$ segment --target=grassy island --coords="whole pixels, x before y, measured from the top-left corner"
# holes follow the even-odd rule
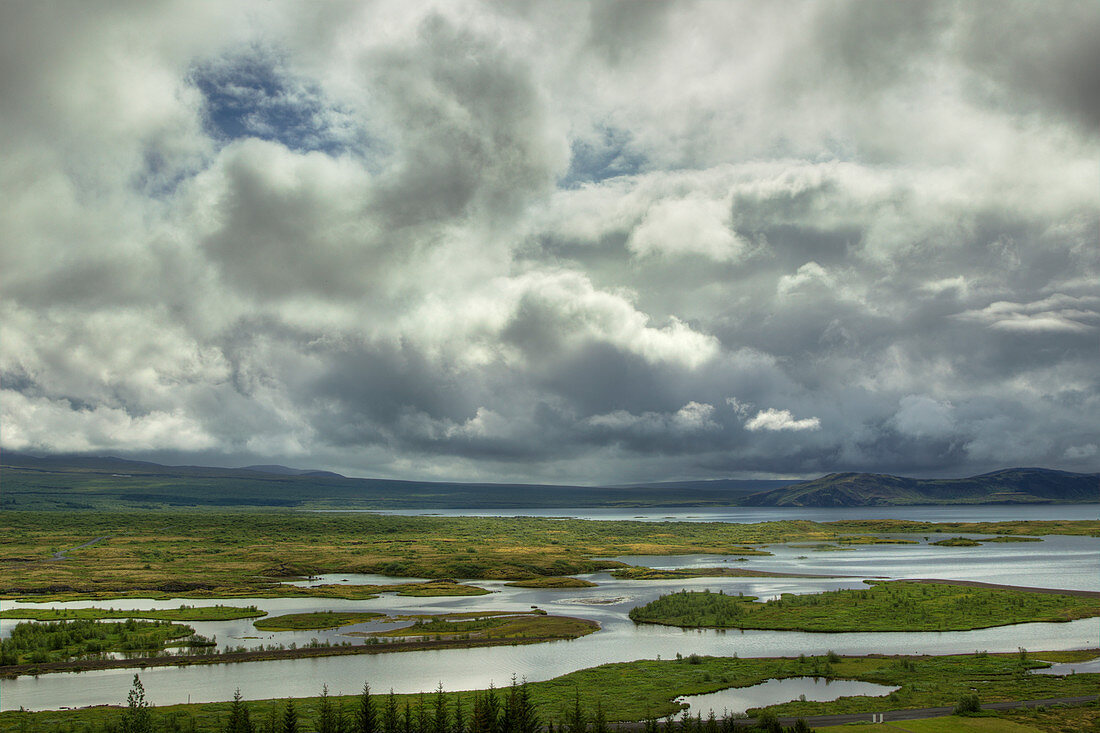
[[[124,622],[107,623],[84,619],[77,619],[69,621],[43,622],[24,622],[15,625],[9,638],[0,642],[0,665],[4,666],[17,664],[58,662],[110,652],[123,652],[141,654],[162,651],[171,641],[188,638],[195,633],[192,627],[161,621],[138,621],[131,618]]]
[[[516,587],[548,589],[560,588],[564,589],[571,588],[595,587],[599,584],[579,578],[564,576],[550,576],[510,582],[505,585]]]
[[[740,568],[716,567],[669,569],[656,569],[639,566],[633,566],[612,571],[611,576],[618,579],[635,580],[660,580],[715,577],[846,577],[834,575],[820,575],[763,571]]]
[[[411,626],[373,633],[374,637],[458,637],[468,639],[511,639],[548,638],[571,639],[586,635],[599,629],[599,624],[590,620],[571,617],[549,615],[533,612],[507,615],[495,614],[470,618],[446,616],[421,617]]]
[[[868,581],[871,587],[804,595],[787,594],[764,603],[755,603],[754,597],[725,595],[721,593],[683,591],[664,596],[630,611],[630,618],[636,622],[688,627],[794,630],[820,632],[911,631],[959,631],[1030,622],[1062,622],[1100,615],[1100,597],[969,587],[943,583],[885,582]]]
[[[287,614],[264,618],[254,622],[255,628],[262,631],[288,631],[329,629],[371,621],[384,616],[384,614],[373,612],[346,612],[324,611],[322,612]]]
[[[929,543],[931,545],[937,546],[958,547],[976,547],[982,544],[980,541],[974,539],[962,537],[954,537]]]
[[[94,620],[115,619],[140,619],[174,621],[222,621],[263,617],[267,613],[254,606],[241,607],[220,605],[195,607],[182,605],[178,608],[146,610],[101,608],[65,609],[46,608],[42,609],[21,608],[0,611],[0,619],[25,619],[37,621]]]

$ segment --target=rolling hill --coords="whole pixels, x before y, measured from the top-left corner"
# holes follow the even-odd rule
[[[1039,468],[1014,468],[961,479],[918,479],[871,473],[835,473],[808,481],[727,479],[667,482],[601,487],[558,485],[437,482],[345,477],[328,471],[295,469],[279,465],[261,465],[238,468],[171,466],[112,457],[66,456],[33,456],[7,451],[0,456],[0,509],[218,508],[248,507],[314,509],[516,509],[608,507],[737,506],[766,507],[845,507],[935,504],[983,504],[1100,503],[1100,474],[1078,474]]]
[[[967,478],[951,479],[916,479],[882,474],[860,473],[834,473],[813,480],[754,494],[740,502],[744,506],[834,507],[932,504],[989,504],[1082,503],[1100,502],[1100,474],[1080,474],[1040,468],[1012,468]]]

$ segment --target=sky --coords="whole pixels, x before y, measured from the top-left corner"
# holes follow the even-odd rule
[[[276,463],[377,477],[593,484],[731,477],[802,477],[842,470],[957,477],[1015,465],[1097,472],[1100,459],[1100,4],[1092,2],[557,2],[134,2],[10,2],[0,4],[0,441],[6,451],[111,455],[209,465]]]

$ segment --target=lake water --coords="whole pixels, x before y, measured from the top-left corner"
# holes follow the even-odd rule
[[[691,714],[706,717],[712,712],[718,717],[741,714],[751,709],[798,700],[821,702],[832,701],[841,697],[864,696],[885,696],[899,688],[854,680],[830,680],[812,677],[797,677],[782,679],[772,679],[756,685],[738,688],[730,688],[712,693],[676,698],[677,702],[686,703]]]
[[[962,579],[1030,586],[1100,590],[1100,538],[1047,536],[1042,543],[997,543],[974,547],[937,547],[918,536],[918,545],[856,545],[849,551],[819,552],[806,547],[769,546],[772,556],[752,557],[745,562],[722,555],[622,557],[625,562],[663,568],[719,566],[855,577],[803,578],[705,578],[669,581],[623,581],[602,572],[581,576],[600,584],[596,587],[553,590],[512,588],[499,581],[470,581],[493,592],[477,597],[415,598],[388,594],[366,601],[309,598],[126,600],[45,604],[54,607],[174,608],[180,605],[255,605],[273,615],[322,610],[360,610],[395,614],[490,610],[521,611],[537,606],[551,613],[593,619],[601,624],[600,632],[575,640],[545,644],[146,669],[140,673],[149,700],[158,705],[229,699],[238,686],[245,699],[317,695],[325,683],[333,694],[355,694],[366,680],[377,691],[428,692],[441,682],[448,691],[506,685],[514,673],[535,682],[602,663],[690,654],[759,657],[837,652],[844,654],[886,653],[929,654],[1014,651],[1019,648],[1055,650],[1097,647],[1100,619],[1089,619],[1060,624],[1028,624],[964,632],[818,634],[801,632],[688,630],[632,623],[627,617],[629,609],[681,588],[719,590],[768,598],[784,593],[811,593],[859,586],[869,577]],[[0,710],[124,703],[134,671],[125,669],[0,680]],[[192,623],[198,633],[217,637],[219,645],[258,647],[268,644],[308,644],[312,639],[361,642],[345,633],[375,627],[365,625],[325,631],[260,632],[248,620]],[[1068,511],[1064,506],[889,509],[891,516],[917,520],[988,520],[1018,518],[1021,509],[1032,511],[1030,518],[1064,519],[1097,516],[1094,504]],[[674,518],[692,521],[765,521],[755,510],[704,510],[693,508]],[[379,582],[380,577],[337,574],[295,584]],[[627,509],[601,519],[663,519],[671,512]],[[823,510],[837,519],[867,517],[869,510]],[[8,636],[16,620],[0,620],[0,635]],[[44,605],[3,602],[3,609]],[[545,514],[568,515],[571,510],[557,509]]]
[[[739,507],[575,508],[494,509],[478,510],[464,509],[386,510],[373,513],[409,516],[482,516],[486,517],[519,516],[592,519],[597,520],[676,521],[750,523],[799,519],[824,522],[851,519],[893,519],[935,522],[1003,521],[1018,520],[1079,520],[1100,518],[1100,504],[1045,504],[1041,505],[980,505],[809,508],[795,507]],[[355,510],[356,513],[371,513],[371,510]]]

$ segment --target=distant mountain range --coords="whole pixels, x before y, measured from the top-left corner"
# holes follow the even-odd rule
[[[65,456],[35,456],[7,451],[0,455],[0,509],[63,509],[157,507],[290,507],[306,509],[489,509],[694,506],[848,507],[941,504],[1100,503],[1100,474],[1079,474],[1039,468],[1014,468],[961,479],[917,479],[871,473],[837,473],[806,481],[784,480],[711,480],[662,482],[600,487],[558,485],[431,482],[346,477],[329,471],[290,468],[282,465],[256,465],[239,468],[164,465],[111,457]]]
[[[837,507],[930,504],[1020,504],[1049,503],[1085,503],[1100,502],[1100,474],[1082,474],[1039,468],[1012,468],[967,478],[951,479],[918,479],[871,473],[834,473],[816,479],[750,495],[739,503],[746,506],[778,506]]]

